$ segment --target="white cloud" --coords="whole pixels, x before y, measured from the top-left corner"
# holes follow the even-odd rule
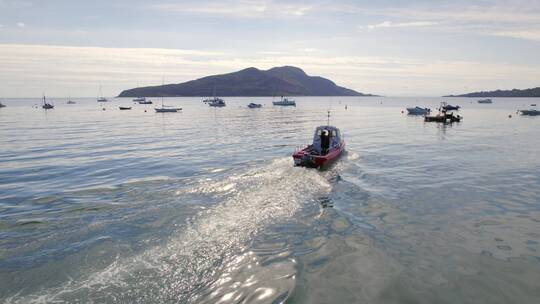
[[[206,2],[202,1],[178,3],[158,3],[142,7],[148,9],[166,12],[171,12],[221,16],[237,18],[250,18],[273,17],[295,16],[298,17],[303,16],[313,9],[312,5],[300,4],[277,3],[272,1],[266,0],[251,1],[245,0],[227,0],[216,2]]]
[[[424,21],[402,22],[397,22],[397,23],[389,21],[384,21],[384,22],[376,24],[367,25],[367,26],[360,28],[366,28],[372,30],[372,29],[383,28],[395,28],[414,27],[424,27],[436,25],[438,24],[438,22],[430,21]]]
[[[24,28],[26,26],[25,23],[21,22],[19,22],[15,25],[20,28]]]
[[[502,31],[493,33],[494,36],[508,37],[512,38],[529,40],[534,41],[540,41],[540,30],[516,30],[512,31]]]

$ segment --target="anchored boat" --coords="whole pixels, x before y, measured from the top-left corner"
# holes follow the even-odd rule
[[[447,104],[445,104],[441,107],[447,111],[451,111],[456,110],[457,112],[460,108],[460,106],[459,105],[455,106]]]
[[[225,107],[226,105],[226,104],[223,99],[222,99],[218,97],[215,97],[208,101],[207,101],[209,106],[214,107]]]
[[[249,105],[248,103],[248,108],[262,108],[262,105],[260,104],[250,103]]]
[[[520,110],[518,111],[522,114],[520,115],[531,116],[536,116],[540,115],[540,111],[538,110],[532,109],[528,109],[530,110]]]
[[[47,102],[46,99],[45,95],[43,95],[43,100],[42,98],[43,105],[42,103],[42,108],[47,110],[48,109],[53,109],[54,107],[54,105],[50,103]]]
[[[408,112],[409,115],[426,115],[430,113],[432,111],[428,108],[422,108],[417,106],[413,108],[406,108]]]
[[[486,99],[481,99],[477,101],[480,104],[491,104],[492,102],[492,100],[488,98]]]
[[[126,107],[120,106],[119,109],[122,110],[130,110],[133,108],[131,107]]]
[[[293,153],[294,165],[299,166],[315,168],[320,168],[332,163],[334,161],[342,154],[345,149],[345,142],[340,131],[337,127],[329,126],[329,120],[327,126],[320,126],[315,129],[315,131],[312,144],[304,148]]]
[[[424,117],[424,121],[427,122],[434,122],[447,123],[460,122],[462,118],[460,115],[454,115],[454,112],[449,112],[447,103],[442,101],[441,106],[439,109],[439,113],[435,115],[427,115]]]
[[[294,100],[290,100],[287,98],[283,98],[283,96],[281,96],[281,100],[279,101],[273,101],[273,105],[280,106],[296,106],[296,102]]]

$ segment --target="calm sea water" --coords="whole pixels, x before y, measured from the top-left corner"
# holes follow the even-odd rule
[[[3,100],[9,106],[0,110],[0,303],[58,302],[81,303],[240,303],[540,303],[540,117],[521,117],[514,112],[540,99],[494,99],[493,105],[477,105],[474,99],[451,99],[462,107],[463,122],[451,125],[424,123],[421,117],[409,117],[401,112],[405,106],[421,105],[435,108],[442,98],[297,98],[297,108],[271,107],[271,98],[225,98],[229,106],[219,109],[209,108],[198,98],[169,98],[164,103],[184,107],[182,113],[155,114],[151,106],[134,105],[131,111],[118,111],[118,105],[132,105],[131,99],[113,99],[104,112],[94,99],[78,99],[75,105],[65,105],[65,99],[55,99],[56,109],[31,108],[39,99]],[[292,167],[291,154],[297,146],[310,142],[314,127],[326,123],[326,109],[332,108],[331,123],[343,130],[348,152],[330,170],[322,171]],[[265,104],[263,109],[246,109],[251,100]]]

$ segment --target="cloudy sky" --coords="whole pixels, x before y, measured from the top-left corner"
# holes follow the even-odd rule
[[[476,1],[323,1],[223,0],[218,1],[126,0],[0,0],[0,97],[34,97],[44,92],[52,96],[97,96],[100,83],[106,96],[115,96],[123,89],[137,86],[160,84],[163,76],[167,83],[177,83],[213,74],[230,72],[252,66],[262,69],[285,65],[299,66],[309,74],[330,78],[339,84],[362,92],[394,96],[431,96],[480,90],[540,87],[540,0]]]

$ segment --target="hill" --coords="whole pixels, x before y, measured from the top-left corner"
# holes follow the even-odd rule
[[[191,96],[212,96],[214,91],[216,95],[223,96],[375,96],[368,94],[363,94],[359,92],[339,86],[330,80],[322,77],[308,75],[300,68],[289,66],[282,67],[277,67],[267,70],[261,70],[252,67],[235,72],[226,74],[209,76],[202,78],[178,84],[170,84],[155,86],[142,87],[125,90],[120,93],[118,97],[139,97],[164,96],[168,97]]]
[[[521,90],[517,89],[507,90],[483,91],[464,94],[458,95],[448,95],[442,97],[540,97],[540,86],[535,88],[525,89]]]

